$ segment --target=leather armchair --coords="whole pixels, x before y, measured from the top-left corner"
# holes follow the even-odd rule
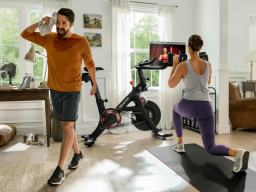
[[[238,128],[245,128],[256,129],[256,97],[250,98],[242,98],[238,83],[236,82],[229,82],[229,117],[234,131]]]

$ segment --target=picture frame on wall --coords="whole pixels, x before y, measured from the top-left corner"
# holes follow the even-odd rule
[[[102,17],[101,15],[89,14],[85,14],[83,15],[84,19],[84,28],[95,28],[102,29]]]
[[[102,47],[102,37],[101,33],[97,33],[85,32],[84,35],[84,37],[86,37],[89,43],[90,47]]]

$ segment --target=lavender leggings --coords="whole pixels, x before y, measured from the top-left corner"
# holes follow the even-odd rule
[[[182,97],[182,99],[175,103],[173,109],[173,116],[174,124],[177,136],[178,137],[182,137],[182,130],[183,124],[182,115],[183,117],[192,118],[196,118],[198,123],[199,128],[202,138],[203,143],[207,152],[213,155],[220,156],[229,156],[229,152],[230,148],[226,146],[222,145],[216,145],[215,143],[214,122],[214,115],[211,102],[207,101],[200,101],[183,99]]]

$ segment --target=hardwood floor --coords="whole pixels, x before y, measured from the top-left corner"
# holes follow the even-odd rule
[[[165,165],[158,160],[144,149],[160,146],[166,146],[175,144],[177,140],[176,135],[174,130],[165,130],[164,133],[173,132],[174,136],[165,140],[154,138],[149,131],[145,132],[140,131],[136,131],[129,133],[115,135],[110,133],[102,134],[97,140],[94,146],[90,148],[84,145],[80,136],[78,138],[80,149],[85,155],[86,158],[98,159],[113,185],[116,191],[131,191],[184,192],[194,192],[198,191],[186,181],[179,176]],[[24,138],[21,136],[15,136],[15,138],[6,145],[0,148],[0,166],[35,164],[50,162],[58,162],[60,146],[60,143],[51,140],[51,147],[41,146],[28,146],[22,142]],[[216,144],[222,144],[234,148],[242,148],[250,151],[251,155],[248,167],[256,171],[256,130],[250,130],[238,129],[230,134],[216,135]],[[184,143],[196,143],[202,146],[201,135],[190,130],[184,129]],[[67,162],[70,161],[73,155],[73,150],[69,155]],[[46,136],[39,135],[39,139],[43,139],[46,143]],[[234,158],[226,157],[232,160]]]

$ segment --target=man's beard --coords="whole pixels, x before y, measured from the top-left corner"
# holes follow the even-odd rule
[[[57,35],[60,37],[64,37],[69,31],[69,29],[66,31],[62,28],[57,28]],[[59,29],[63,30],[63,32],[61,33],[58,32]]]

